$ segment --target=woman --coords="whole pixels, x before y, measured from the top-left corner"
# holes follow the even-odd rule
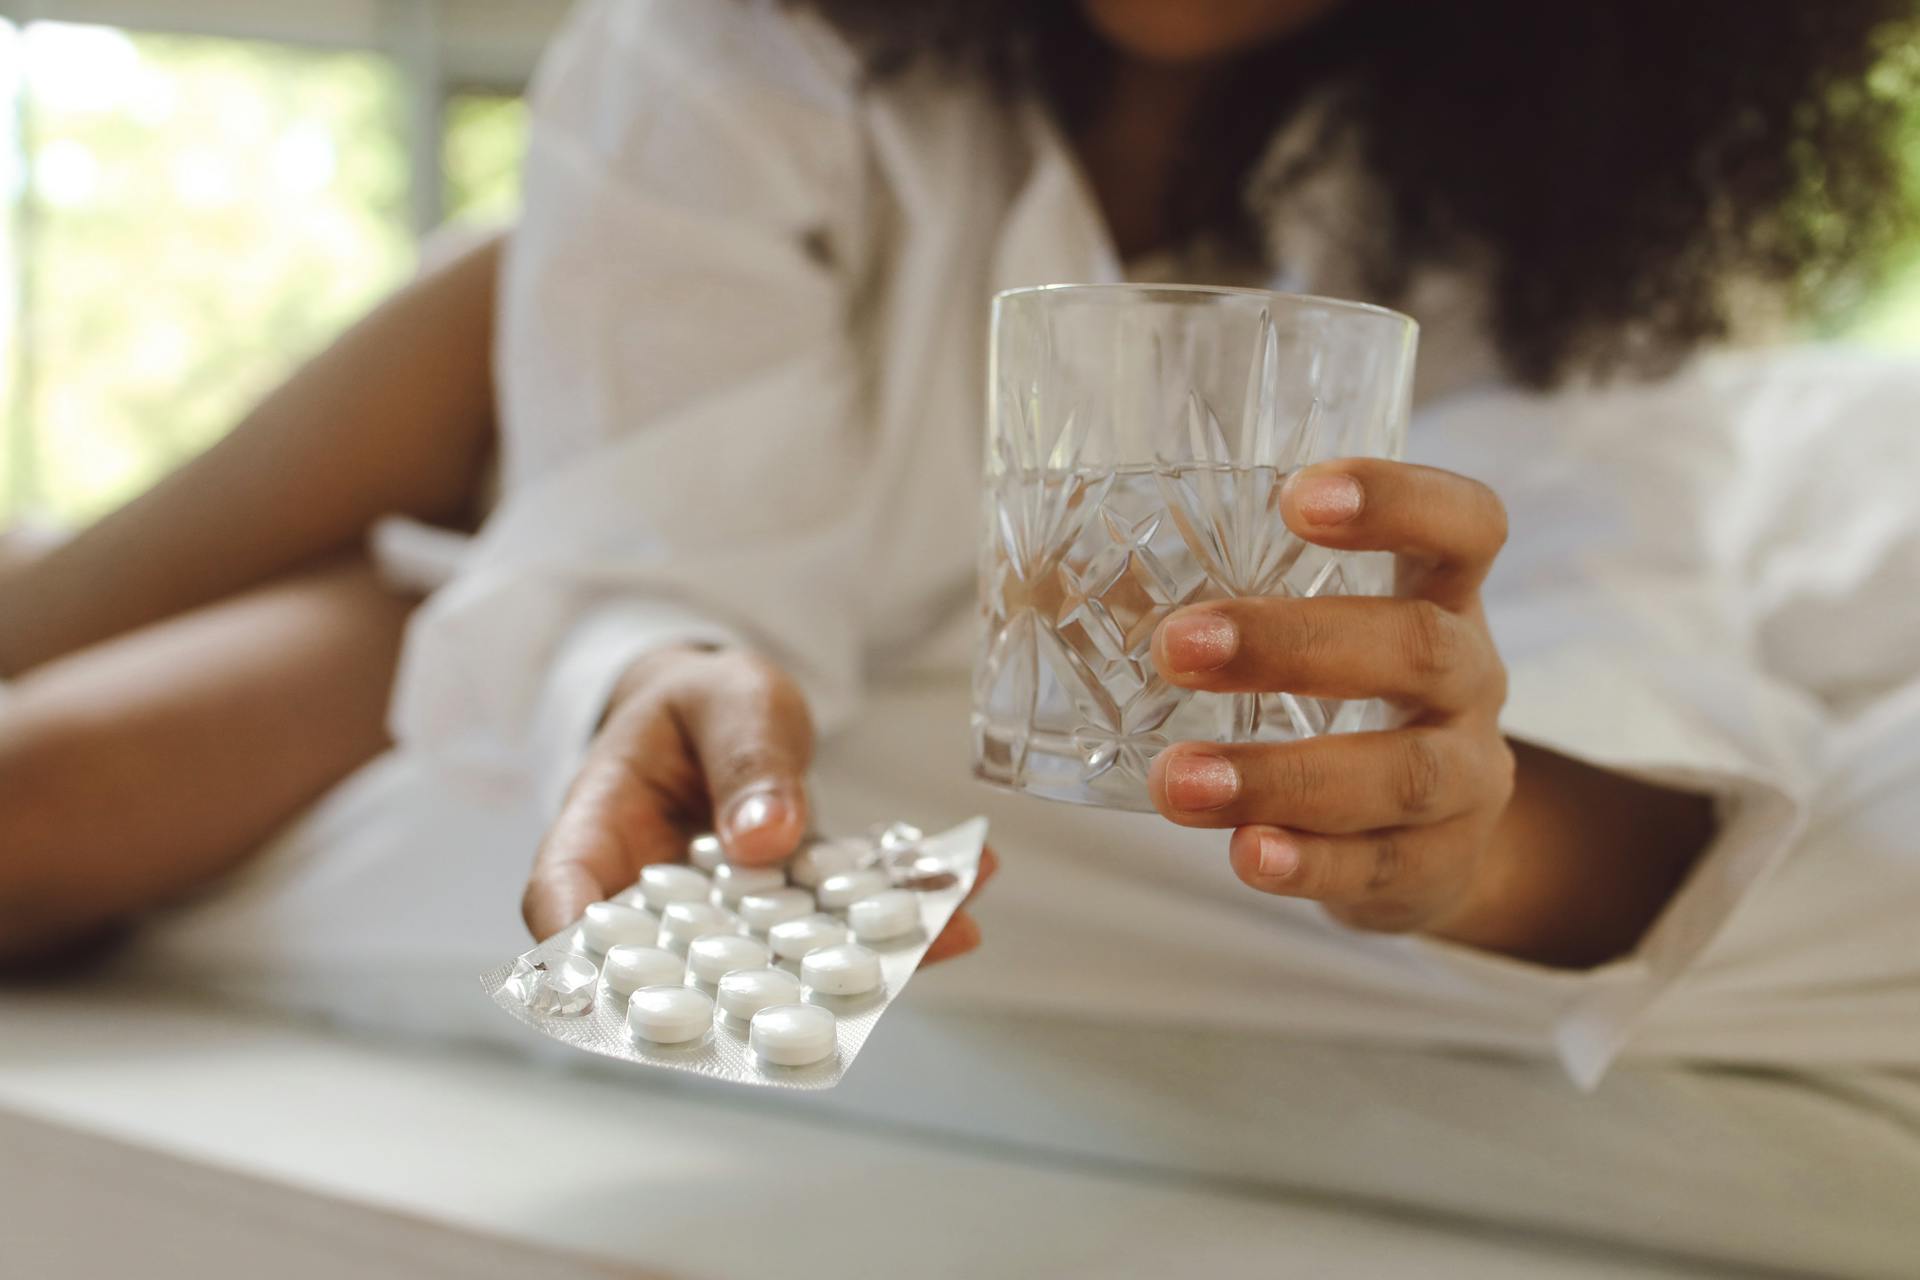
[[[1828,484],[1805,468],[1831,433],[1749,439],[1764,416],[1852,425],[1892,449],[1905,371],[1716,361],[1662,379],[1692,350],[1870,264],[1904,221],[1876,67],[1912,21],[1908,5],[1397,4],[1366,0],[1079,0],[1048,5],[686,4],[587,4],[542,71],[523,225],[399,297],[269,401],[237,435],[128,510],[0,581],[0,673],[24,675],[0,724],[0,930],[18,952],[100,927],[241,862],[303,805],[380,750],[385,697],[401,746],[280,835],[247,881],[163,930],[156,954],[251,978],[484,963],[510,846],[540,841],[524,914],[545,936],[712,820],[738,861],[784,857],[821,805],[829,825],[990,809],[1009,868],[999,942],[940,982],[950,1003],[1070,1011],[1162,1047],[1152,1088],[1116,1107],[1210,1125],[1205,1156],[1167,1142],[1126,1149],[1122,1123],[1071,1127],[1066,1141],[1250,1176],[1340,1184],[1324,1165],[1282,1168],[1274,1113],[1239,1114],[1264,1031],[1555,1053],[1589,1084],[1622,1052],[1802,1067],[1912,1066],[1920,971],[1888,946],[1915,897],[1914,855],[1885,803],[1913,776],[1910,657],[1873,602],[1915,569],[1915,533],[1879,474]],[[1173,748],[1155,765],[1154,800],[1173,826],[960,792],[985,302],[997,287],[1125,274],[1363,294],[1408,307],[1425,326],[1415,465],[1330,462],[1289,482],[1287,520],[1312,541],[1399,553],[1406,598],[1388,603],[1246,601],[1176,614],[1156,638],[1156,662],[1184,685],[1390,695],[1418,712],[1400,732],[1269,748]],[[1816,1216],[1715,1232],[1740,1212],[1730,1191],[1695,1225],[1661,1223],[1657,1177],[1594,1175],[1646,1190],[1614,1226],[1650,1239],[1799,1264],[1892,1257],[1900,1230],[1887,1208],[1917,1177],[1913,1150],[1807,1145],[1795,1158],[1847,1159],[1863,1190]],[[1589,1207],[1535,1203],[1487,1179],[1370,1190],[1598,1231]],[[435,588],[400,642],[409,604],[348,555],[381,514],[454,526],[486,513],[471,542],[389,522],[377,541],[384,574]],[[1845,554],[1871,580],[1811,584],[1767,532]],[[1689,1185],[1735,1186],[1731,1147],[1703,1142]],[[1351,1058],[1294,1080],[1360,1106]],[[1023,1040],[1077,1061],[1104,1051],[1056,1027]],[[1840,831],[1836,776],[1880,826]],[[1805,617],[1817,604],[1855,643],[1839,656]],[[500,294],[494,388],[485,351],[497,264]],[[1642,1126],[1669,1104],[1618,1086]],[[940,943],[949,955],[978,939],[965,918]],[[1193,1025],[1221,1027],[1218,1053],[1198,1051]]]

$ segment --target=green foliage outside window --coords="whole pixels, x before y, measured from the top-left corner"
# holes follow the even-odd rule
[[[392,65],[376,54],[318,51],[224,39],[130,34],[109,28],[42,23],[7,36],[0,72],[26,70],[9,84],[19,108],[12,151],[27,181],[17,186],[7,244],[19,294],[19,333],[0,320],[7,338],[0,412],[0,522],[26,513],[64,521],[86,519],[122,501],[226,430],[289,369],[405,278],[412,267],[403,87]],[[505,225],[517,206],[526,109],[513,95],[463,91],[446,104],[444,197],[450,220],[472,225]]]
[[[1879,291],[1854,313],[1846,317],[1835,336],[1873,346],[1920,353],[1920,243],[1914,243]],[[1907,159],[1907,189],[1914,203],[1920,206],[1920,100],[1909,99],[1905,104],[1904,149]],[[1897,68],[1906,86],[1920,81],[1920,50],[1909,49]]]
[[[443,154],[446,206],[450,222],[488,226],[504,225],[512,219],[519,205],[520,171],[528,123],[525,102],[517,97],[499,94],[465,93],[455,95],[447,104]]]
[[[84,518],[122,500],[170,464],[214,439],[296,359],[315,348],[403,276],[411,261],[401,89],[389,64],[371,54],[311,51],[225,40],[121,33],[108,28],[38,24],[19,39],[27,76],[17,101],[29,184],[19,193],[12,239],[22,305],[6,405],[4,491],[15,509]]]

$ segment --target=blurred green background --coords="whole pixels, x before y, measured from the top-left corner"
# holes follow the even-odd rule
[[[398,66],[383,55],[207,37],[129,33],[112,27],[43,22],[0,25],[0,99],[8,103],[0,165],[8,201],[0,265],[0,525],[21,516],[76,522],[103,511],[224,431],[266,387],[411,271],[417,250],[409,188],[409,94]],[[439,105],[442,206],[454,223],[500,224],[514,214],[525,110],[511,90],[454,91]],[[1899,271],[1829,336],[1920,353],[1920,244]],[[1920,176],[1920,128],[1911,147]]]
[[[134,34],[109,27],[43,22],[0,26],[0,95],[12,103],[0,165],[10,206],[0,257],[12,306],[0,305],[0,521],[18,516],[79,521],[114,505],[223,431],[288,368],[405,278],[416,263],[409,190],[408,94],[398,67],[380,54],[193,36]],[[452,224],[503,224],[515,211],[526,111],[512,92],[455,90],[442,105],[442,203]]]

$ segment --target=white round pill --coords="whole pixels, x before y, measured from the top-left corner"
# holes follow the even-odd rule
[[[608,988],[617,994],[624,995],[643,987],[678,984],[684,975],[684,962],[670,951],[653,946],[617,945],[607,951],[602,969]]]
[[[659,1044],[679,1044],[698,1039],[711,1027],[714,1009],[714,1001],[704,993],[687,987],[662,985],[643,988],[634,992],[629,1000],[627,1018],[629,1029],[636,1037]]]
[[[767,1007],[753,1015],[749,1031],[749,1050],[765,1062],[786,1066],[806,1066],[833,1056],[836,1048],[836,1020],[831,1010],[797,1003]]]
[[[801,849],[788,864],[787,874],[794,883],[810,889],[817,888],[829,877],[858,869],[870,863],[875,855],[870,842],[851,838],[816,841]]]
[[[749,928],[757,933],[763,933],[778,924],[802,918],[812,914],[815,908],[813,895],[803,889],[788,887],[761,893],[749,894],[740,900],[738,908],[739,915]]]
[[[863,941],[885,941],[912,934],[920,925],[920,906],[917,894],[902,890],[887,890],[854,902],[847,908],[847,917],[855,937]]]
[[[750,1019],[762,1009],[770,1006],[796,1003],[801,1000],[802,988],[800,980],[788,971],[771,968],[735,970],[724,975],[718,983],[716,1001],[722,1012],[730,1017],[744,1021]]]
[[[706,877],[689,866],[673,863],[663,863],[645,867],[641,873],[640,890],[648,906],[657,911],[662,911],[671,903],[700,901],[707,898],[711,884]]]
[[[581,937],[586,946],[595,953],[605,952],[611,947],[624,944],[652,946],[658,939],[659,922],[655,916],[639,908],[612,902],[599,902],[588,905],[581,919]]]
[[[877,869],[870,868],[832,875],[822,882],[816,893],[821,906],[830,910],[843,911],[854,902],[889,889],[892,884],[886,873]]]
[[[688,861],[693,867],[710,874],[725,861],[724,848],[716,835],[706,834],[694,838],[689,844],[687,852]]]
[[[924,842],[925,834],[922,829],[904,822],[896,822],[871,830],[870,834],[875,844],[883,855],[895,855],[918,847]]]
[[[766,944],[733,934],[711,934],[694,939],[688,947],[686,973],[688,980],[713,985],[732,970],[764,968],[771,962],[771,954]]]
[[[715,869],[713,876],[714,889],[718,900],[729,906],[737,905],[744,896],[768,892],[783,887],[786,883],[785,873],[779,867],[744,867],[731,864],[723,864]]]
[[[705,935],[736,932],[737,920],[731,913],[705,902],[683,902],[670,904],[662,913],[659,946],[684,954],[692,940]]]
[[[851,936],[847,927],[831,917],[823,915],[812,915],[774,925],[768,932],[768,941],[775,956],[784,960],[797,961],[813,950],[847,942]]]
[[[801,976],[804,985],[820,993],[830,995],[858,995],[870,992],[881,985],[882,973],[879,958],[873,951],[857,943],[845,943],[810,951],[801,962]]]

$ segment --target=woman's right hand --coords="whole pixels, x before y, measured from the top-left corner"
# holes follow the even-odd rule
[[[786,674],[756,655],[736,650],[673,648],[650,653],[627,670],[556,822],[541,845],[523,899],[523,915],[535,938],[544,939],[573,923],[591,905],[632,885],[645,865],[681,859],[690,835],[710,829],[720,837],[730,862],[747,866],[775,864],[792,855],[810,828],[804,781],[812,750],[813,728],[804,697]],[[978,928],[965,911],[957,912],[924,960],[929,963],[969,951],[978,943]],[[984,854],[975,890],[993,873],[991,852]]]

